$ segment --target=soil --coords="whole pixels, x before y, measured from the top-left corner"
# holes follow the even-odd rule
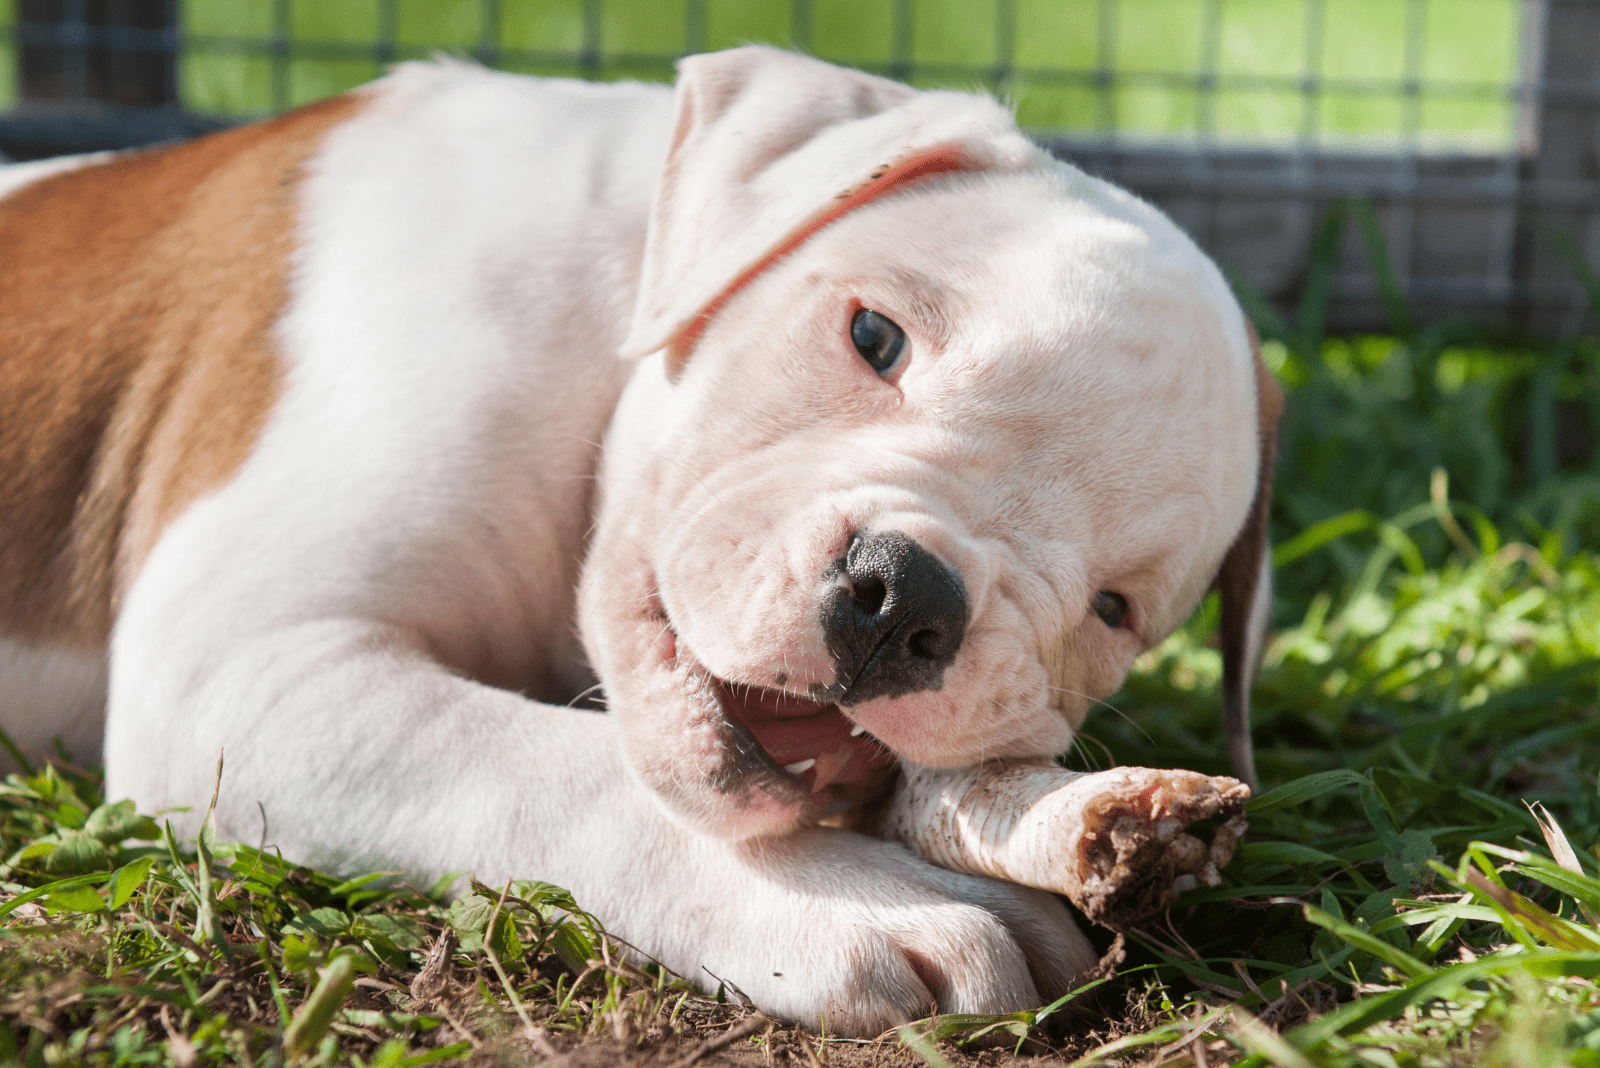
[[[928,1068],[930,1062],[892,1033],[873,1040],[825,1038],[812,1031],[775,1021],[729,1004],[714,1010],[685,1014],[675,1031],[657,1025],[644,1032],[616,1034],[560,1035],[540,1032],[534,1040],[515,1033],[485,1044],[468,1063],[476,1068],[533,1064],[555,1068],[914,1068]],[[1117,1005],[1117,996],[1100,991],[1099,1005],[1081,1010],[1079,1016],[1049,1034],[1032,1033],[1019,1054],[1014,1035],[967,1044],[948,1041],[934,1043],[938,1055],[952,1068],[1061,1068],[1113,1039],[1146,1031],[1161,1022],[1151,1015],[1144,991],[1124,987],[1125,1004]],[[1229,1058],[1213,1054],[1213,1064]]]

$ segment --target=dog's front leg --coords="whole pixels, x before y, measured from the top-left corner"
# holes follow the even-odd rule
[[[731,842],[700,834],[677,824],[627,770],[614,718],[544,705],[458,677],[428,659],[419,640],[392,626],[354,619],[324,619],[214,641],[214,630],[140,630],[148,618],[133,610],[117,634],[108,754],[108,787],[147,808],[191,804],[182,826],[193,834],[219,749],[228,755],[217,809],[219,834],[278,846],[291,858],[341,871],[400,870],[419,880],[464,867],[490,883],[517,875],[564,884],[617,935],[682,974],[714,987],[713,975],[736,986],[769,1013],[864,1036],[932,1011],[1014,1011],[1040,1001],[1025,958],[1005,920],[1012,893],[998,884],[983,909],[956,885],[989,881],[937,872],[896,844],[820,827],[777,838]]]

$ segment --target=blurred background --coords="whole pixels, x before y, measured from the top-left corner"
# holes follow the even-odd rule
[[[983,87],[1013,102],[1022,125],[1064,157],[1161,203],[1237,277],[1280,308],[1292,308],[1308,286],[1324,286],[1327,323],[1345,330],[1390,325],[1397,298],[1422,322],[1464,317],[1550,336],[1581,331],[1588,305],[1574,260],[1600,264],[1600,3],[1595,0],[0,0],[0,150],[17,159],[164,140],[284,110],[376,78],[392,62],[447,51],[515,72],[594,79],[670,80],[676,56],[756,41],[800,48],[823,58],[928,86]],[[1313,245],[1330,206],[1355,198],[1371,208],[1333,240],[1328,278],[1316,277]]]

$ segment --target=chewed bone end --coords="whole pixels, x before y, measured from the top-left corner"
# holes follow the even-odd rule
[[[1081,790],[1097,779],[1094,796],[1085,800],[1083,815],[1083,835],[1079,846],[1081,891],[1071,898],[1095,922],[1118,929],[1171,904],[1178,894],[1199,882],[1211,887],[1221,885],[1220,869],[1231,860],[1235,847],[1248,826],[1242,810],[1250,789],[1238,780],[1183,771],[1125,768],[1085,777],[1073,784]],[[1224,820],[1208,845],[1186,831],[1191,823],[1223,816]]]

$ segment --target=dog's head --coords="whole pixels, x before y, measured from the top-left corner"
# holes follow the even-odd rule
[[[939,767],[1065,751],[1090,705],[1116,691],[1135,657],[1173,631],[1215,582],[1226,600],[1230,706],[1238,718],[1265,620],[1264,500],[1277,396],[1220,273],[1156,210],[1037,151],[994,101],[959,93],[928,93],[770,49],[748,48],[683,61],[674,128],[655,202],[632,329],[623,353],[642,358],[607,436],[599,518],[583,581],[580,624],[636,773],[680,816],[709,832],[737,836],[786,830],[901,759]]]

